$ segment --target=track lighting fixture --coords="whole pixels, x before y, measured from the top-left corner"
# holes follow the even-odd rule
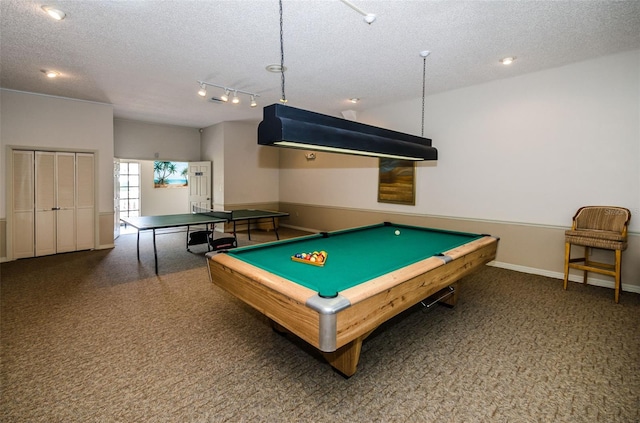
[[[198,94],[202,96],[206,96],[206,90],[207,86],[210,86],[222,89],[225,92],[218,98],[224,102],[228,102],[230,94],[233,93],[231,100],[232,104],[236,104],[240,103],[240,99],[239,94],[249,95],[251,99],[251,107],[257,107],[256,97],[259,97],[259,94],[254,93],[241,90],[221,85],[203,81],[197,81],[200,86],[200,91],[199,89]],[[204,94],[200,93],[204,92]]]

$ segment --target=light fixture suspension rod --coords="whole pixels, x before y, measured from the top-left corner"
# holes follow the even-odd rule
[[[211,86],[215,87],[220,88],[226,91],[227,89],[230,93],[232,92],[239,93],[247,95],[256,97],[260,97],[260,95],[258,94],[230,87],[212,83],[203,81],[196,81],[201,85]]]
[[[364,16],[365,16],[369,15],[361,9],[356,6],[348,0],[339,0],[343,3],[351,8],[355,11]]]
[[[422,111],[421,132],[421,136],[424,137],[424,129],[425,107],[425,96],[426,90],[425,92],[426,80],[426,59],[428,55],[429,57],[430,52],[425,50],[425,51],[420,52],[421,57],[423,57],[423,81],[422,88]]]
[[[421,136],[424,137],[424,129],[425,107],[425,91],[426,69],[426,57],[424,57],[423,60],[423,77],[422,98],[422,111],[421,132]]]
[[[280,101],[284,104],[288,103],[287,102],[285,91],[285,80],[284,53],[283,30],[283,13],[282,0],[279,0],[280,29],[280,42],[281,60],[280,64],[281,78],[281,97]]]

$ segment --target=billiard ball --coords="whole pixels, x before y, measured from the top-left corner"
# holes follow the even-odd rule
[[[400,235],[400,231],[398,230],[396,230],[395,233],[395,235]]]

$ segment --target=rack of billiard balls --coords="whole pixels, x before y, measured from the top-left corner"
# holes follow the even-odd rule
[[[297,253],[290,258],[294,261],[317,266],[324,266],[328,256],[327,252],[323,251],[317,252],[319,251],[315,251],[311,253]]]

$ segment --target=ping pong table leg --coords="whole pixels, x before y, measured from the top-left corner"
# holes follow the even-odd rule
[[[236,226],[236,222],[234,219],[233,224],[233,233],[235,240],[236,238],[236,244],[237,242],[237,237]]]
[[[250,228],[251,226],[251,219],[249,219],[247,220],[248,232],[248,239],[251,240]]]
[[[157,256],[156,239],[156,232],[154,227],[153,232],[153,242],[154,254],[155,266],[155,270],[156,276],[158,273],[158,260]]]
[[[138,261],[140,261],[139,246],[140,235],[140,231],[138,228],[137,233],[137,257]]]
[[[277,240],[279,240],[279,237],[276,225],[275,218],[276,217],[272,217],[272,222],[274,230],[274,231],[276,235]]]
[[[213,238],[215,228],[215,224],[211,224],[211,226],[207,223],[206,226],[206,233],[207,231],[206,237],[207,249],[209,253],[211,250],[211,244],[209,236],[210,237],[211,235],[211,241]],[[209,235],[209,231],[212,232]],[[211,231],[210,230],[211,227]]]

